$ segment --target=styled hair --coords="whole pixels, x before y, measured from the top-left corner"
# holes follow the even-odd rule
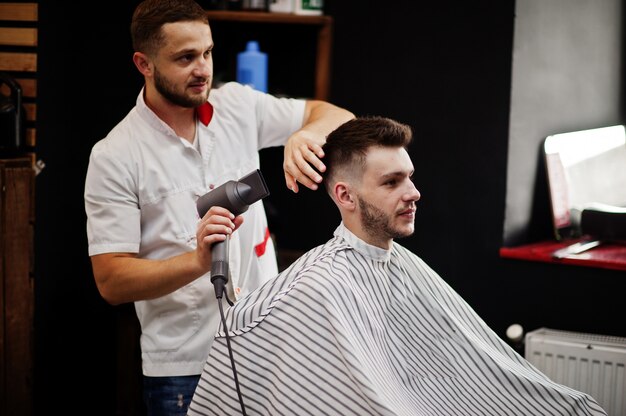
[[[353,119],[343,124],[329,134],[323,147],[324,153],[324,162],[326,169],[324,182],[327,190],[331,194],[333,184],[341,178],[350,178],[360,180],[364,171],[367,153],[371,147],[402,147],[406,149],[412,140],[412,130],[409,126],[388,118],[377,116],[368,116]]]
[[[167,23],[171,23],[187,21],[196,21],[208,24],[208,16],[206,11],[197,3],[193,0],[145,0],[138,5],[133,14],[130,28],[133,47],[135,51],[144,53],[150,55],[154,55],[163,42],[162,26]]]

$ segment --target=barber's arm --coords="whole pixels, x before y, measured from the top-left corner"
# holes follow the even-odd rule
[[[123,303],[157,298],[169,294],[191,282],[210,271],[211,267],[211,245],[216,242],[223,241],[243,223],[243,217],[239,216],[235,217],[226,209],[213,206],[205,215],[198,225],[196,234],[197,244],[196,250],[166,259],[161,260],[141,259],[132,253],[109,253],[91,256],[93,272],[98,289],[102,297],[109,303],[115,305]]]
[[[322,146],[325,142],[327,135],[342,124],[354,118],[354,115],[350,112],[327,102],[315,100],[309,100],[306,104],[302,128],[289,137],[284,150],[284,173],[287,187],[294,192],[298,192],[298,182],[315,191],[322,180],[321,174],[325,171],[325,166],[322,161],[323,155]]]

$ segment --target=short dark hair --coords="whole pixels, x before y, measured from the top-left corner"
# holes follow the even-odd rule
[[[323,147],[324,153],[324,162],[326,169],[324,181],[327,191],[331,192],[331,186],[336,181],[339,174],[344,175],[348,174],[353,177],[357,174],[363,174],[367,152],[370,147],[402,147],[406,149],[412,140],[412,130],[409,126],[388,118],[377,116],[368,116],[353,119],[343,124],[329,134]]]
[[[197,21],[206,23],[208,26],[208,16],[206,11],[197,3],[193,0],[145,0],[138,5],[133,14],[130,28],[133,47],[135,51],[141,52],[151,55],[155,54],[163,40],[161,29],[164,24],[185,21]]]

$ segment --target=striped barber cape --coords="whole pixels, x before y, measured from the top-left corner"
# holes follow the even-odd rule
[[[341,224],[330,241],[309,251],[287,269],[226,311],[226,320],[242,395],[247,415],[388,415],[392,416],[446,415],[606,415],[602,408],[588,395],[551,381],[501,340],[454,290],[417,256],[395,242],[389,251],[366,244]],[[220,325],[189,410],[188,415],[241,415],[242,411],[235,385],[224,330]]]

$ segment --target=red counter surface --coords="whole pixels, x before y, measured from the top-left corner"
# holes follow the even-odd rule
[[[500,249],[500,256],[504,258],[532,261],[544,262],[556,264],[565,264],[601,268],[620,270],[626,271],[626,244],[604,242],[597,246],[579,254],[571,254],[561,258],[555,258],[552,254],[556,251],[585,240],[584,238],[559,241],[550,240],[514,247],[504,247]]]

